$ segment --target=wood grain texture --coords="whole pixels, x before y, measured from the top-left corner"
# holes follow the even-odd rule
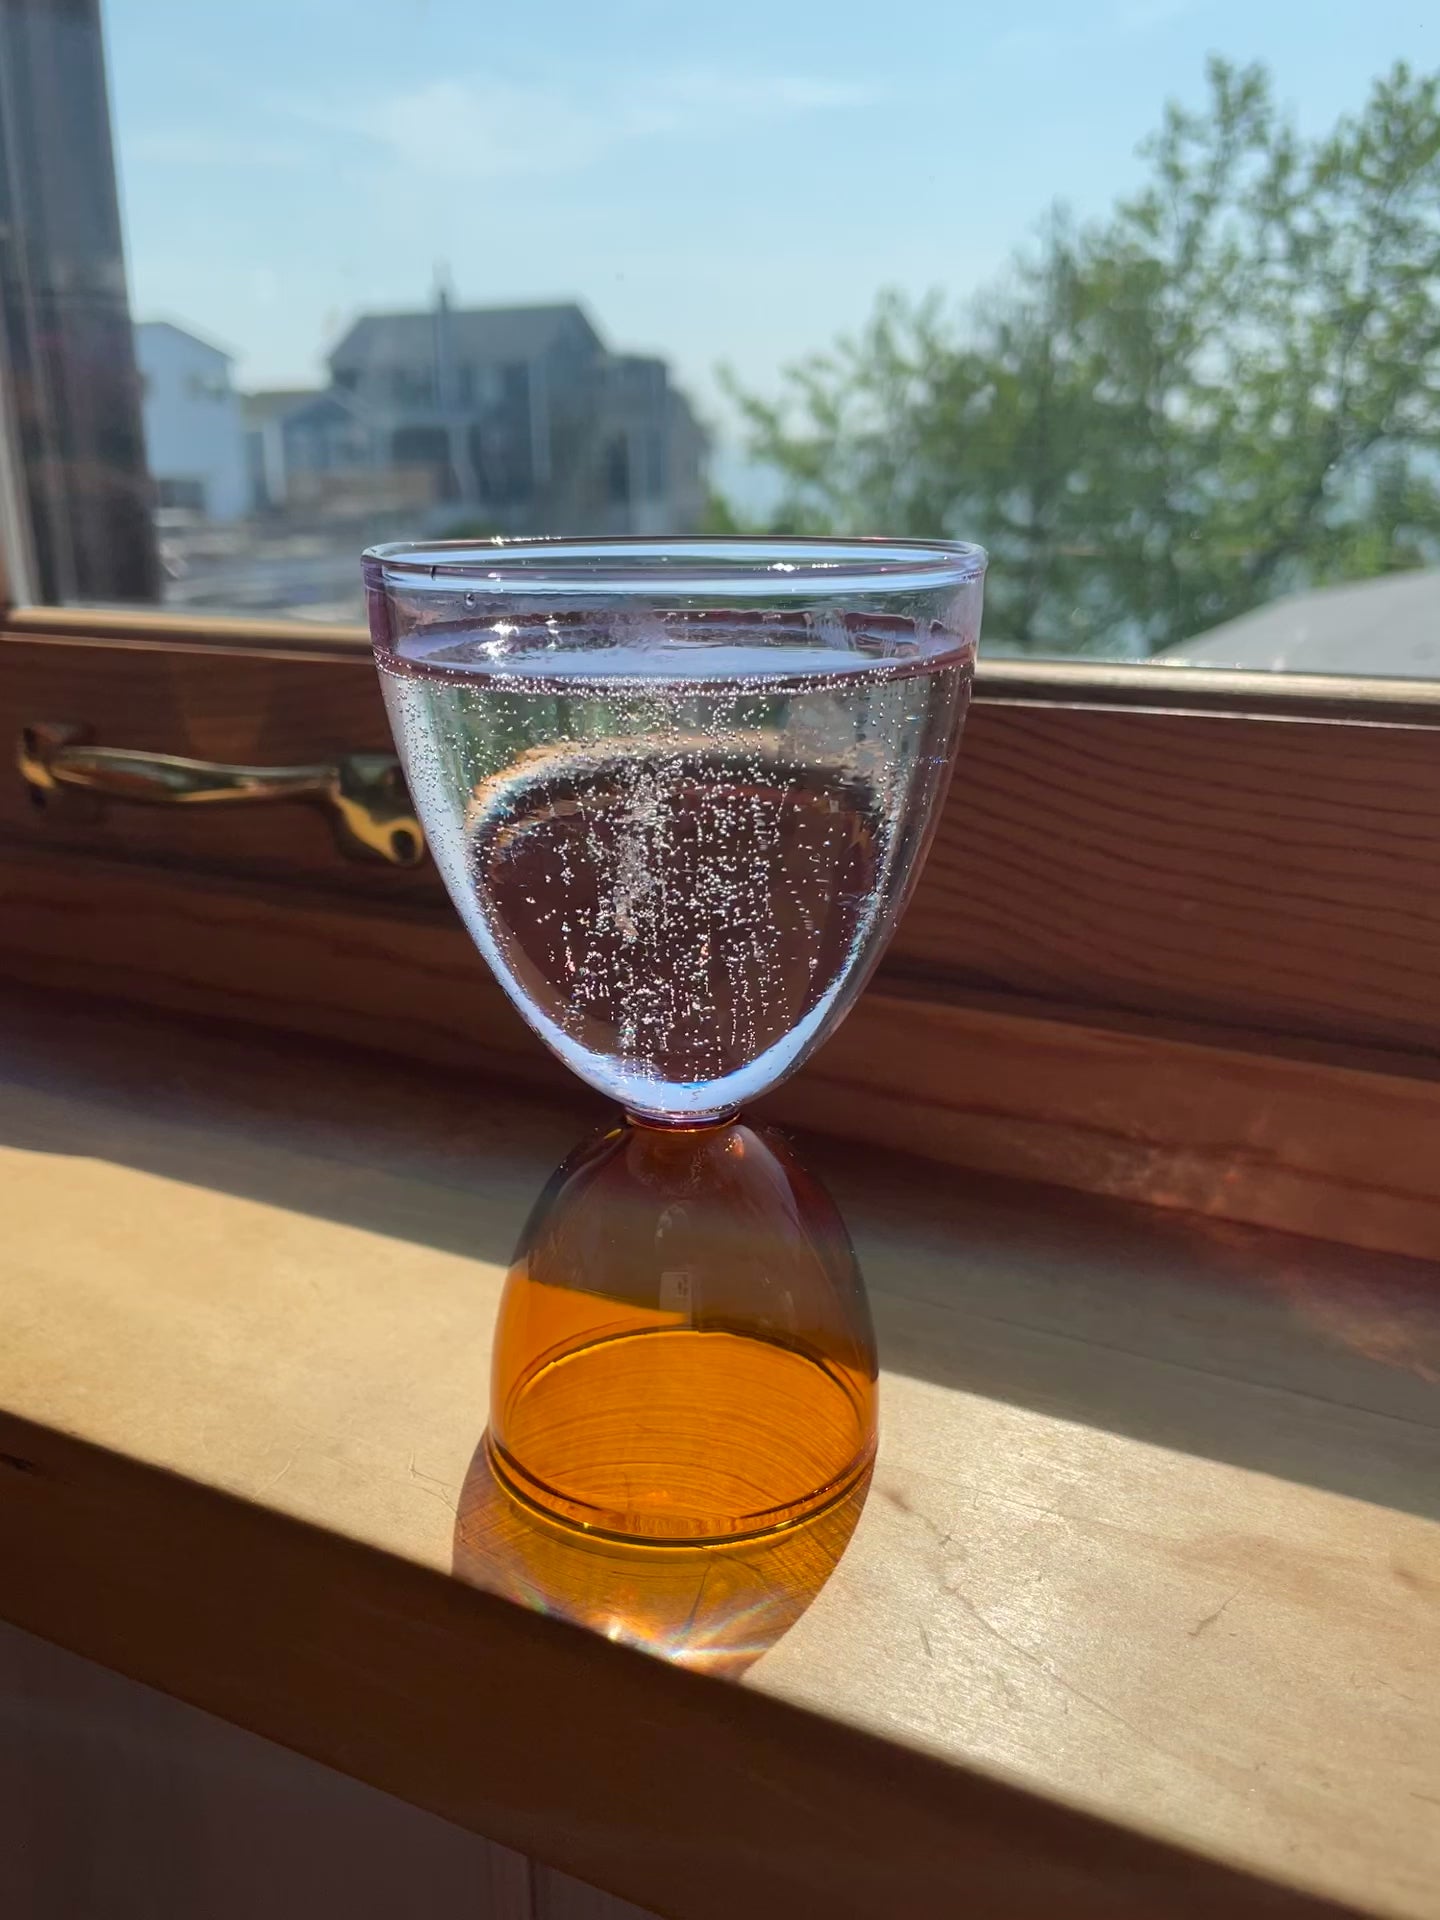
[[[1440,1080],[1420,1062],[1409,1074],[1384,1069],[1371,1058],[1222,1047],[1164,1032],[1127,1031],[900,994],[876,986],[808,1068],[763,1105],[790,1123],[975,1170],[1033,1179],[1225,1220],[1275,1227],[1374,1249],[1440,1259]]]
[[[345,623],[325,623],[251,615],[188,615],[156,607],[130,606],[99,608],[31,604],[5,607],[0,617],[0,633],[19,639],[40,639],[49,644],[169,653],[199,652],[212,656],[237,653],[273,653],[291,658],[348,656],[369,658],[369,639],[364,627]]]
[[[870,1502],[838,1571],[800,1622],[735,1685],[706,1680],[457,1584],[448,1576],[455,1501],[483,1421],[490,1318],[512,1235],[578,1122],[568,1111],[496,1098],[443,1076],[12,992],[0,1085],[0,1159],[8,1257],[0,1274],[0,1615],[661,1914],[947,1914],[1143,1916],[1315,1912],[1324,1898],[1375,1915],[1429,1916],[1440,1871],[1440,1665],[1440,1297],[1432,1265],[932,1170],[850,1148],[820,1157],[870,1275],[883,1360],[881,1457]]]
[[[1027,1003],[971,1005],[881,979],[805,1071],[764,1102],[761,1111],[814,1130],[965,1166],[1393,1251],[1440,1258],[1440,1082],[1425,1061],[1202,1042],[1171,1030],[1129,1031],[1016,1012]],[[278,898],[262,887],[17,854],[0,858],[0,976],[122,996],[142,1004],[227,1017],[424,1059],[459,1075],[488,1075],[577,1097],[572,1080],[521,1023],[453,916],[383,914],[331,899]]]
[[[971,712],[955,784],[923,880],[890,949],[886,973],[969,993],[997,990],[1074,1007],[1440,1055],[1440,730],[1417,722],[1436,701],[1319,703],[1327,718],[1310,718],[1280,691],[1235,696],[1241,710],[1190,712],[1076,704],[1087,683],[1113,701],[1137,699],[1135,672],[1055,669],[1056,705],[1038,700],[1035,668],[1012,684],[1026,698],[1005,699],[1003,672]],[[226,760],[284,763],[388,745],[388,729],[369,657],[341,639],[242,648],[243,623],[226,643],[164,644],[165,625],[125,618],[106,639],[11,629],[0,638],[0,722],[11,738],[27,720],[69,720],[98,726],[103,743]],[[300,809],[179,814],[132,807],[90,814],[65,802],[37,817],[16,780],[0,786],[0,831],[18,844],[101,853],[447,911],[433,869],[407,874],[343,862],[322,818]],[[1190,672],[1163,684],[1214,686]]]
[[[60,720],[92,728],[96,743],[234,764],[287,765],[331,760],[349,751],[394,751],[371,660],[346,651],[333,657],[215,650],[158,653],[115,646],[102,648],[10,641],[0,644],[0,711],[11,752],[23,726]],[[341,857],[327,815],[303,804],[275,808],[185,809],[97,801],[91,796],[65,792],[37,811],[24,784],[13,773],[0,783],[0,832],[55,852],[95,851],[200,871],[228,872],[387,901],[425,901],[438,906],[441,890],[433,869],[390,869]]]
[[[977,664],[976,697],[982,701],[1051,705],[1161,708],[1184,712],[1218,710],[1282,719],[1327,718],[1389,724],[1440,726],[1440,683],[1435,680],[1262,672],[1168,664],[1032,659],[986,659]],[[61,644],[162,652],[261,652],[295,657],[369,656],[370,639],[363,626],[248,616],[190,615],[160,608],[90,608],[18,604],[0,612],[0,634]]]
[[[11,1920],[257,1920],[310,1920],[332,1915],[361,1920],[444,1914],[454,1920],[537,1920],[529,1863],[521,1856],[0,1622],[0,1910]]]
[[[941,974],[949,983],[1066,1000],[1074,1005],[1431,1052],[1440,1047],[1440,737],[1431,730],[1277,722],[1227,715],[991,708],[980,711],[915,905],[892,948],[895,967]]]

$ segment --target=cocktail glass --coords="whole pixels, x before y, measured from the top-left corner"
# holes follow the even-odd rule
[[[497,1478],[546,1519],[622,1541],[691,1545],[752,1539],[807,1521],[850,1494],[870,1469],[876,1441],[876,1353],[863,1283],[838,1211],[781,1139],[740,1119],[738,1110],[796,1070],[842,1019],[880,957],[917,877],[953,767],[978,636],[986,556],[975,546],[866,540],[514,540],[374,547],[363,558],[371,631],[390,718],[432,854],[463,921],[523,1019],[580,1078],[618,1101],[624,1119],[560,1168],[528,1222],[499,1309],[487,1444]]]

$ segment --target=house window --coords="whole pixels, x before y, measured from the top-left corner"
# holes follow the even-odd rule
[[[613,504],[627,504],[631,497],[631,468],[628,436],[616,433],[607,441],[603,455],[604,489],[606,499]]]
[[[204,482],[199,478],[156,478],[155,485],[155,498],[157,507],[163,510],[175,510],[203,518],[205,514],[206,495]]]
[[[662,497],[665,491],[665,465],[663,436],[657,430],[647,430],[643,436],[642,443],[644,451],[644,492],[647,497],[654,498]]]

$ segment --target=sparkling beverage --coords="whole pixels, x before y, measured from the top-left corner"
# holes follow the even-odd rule
[[[968,694],[974,645],[947,629],[891,616],[818,611],[784,616],[737,613],[508,618],[499,626],[412,632],[381,663],[385,696],[432,853],[471,934],[524,1017],[579,1076],[638,1113],[683,1118],[727,1112],[796,1067],[860,986],[890,933],[935,814]]]

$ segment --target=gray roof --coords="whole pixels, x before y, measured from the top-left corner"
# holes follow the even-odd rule
[[[229,362],[233,362],[237,356],[235,352],[197,333],[192,329],[163,318],[134,321],[134,330],[137,335],[165,332],[179,336]]]
[[[1395,573],[1370,580],[1290,595],[1162,651],[1157,657],[1169,662],[1327,674],[1336,673],[1426,678],[1440,676],[1440,568]]]
[[[305,388],[299,389],[262,390],[254,393],[242,395],[242,415],[246,426],[259,427],[274,419],[285,416],[294,409],[312,400],[326,390]]]
[[[473,309],[449,308],[450,351],[458,361],[507,362],[526,360],[546,352],[567,336],[589,350],[600,351],[603,346],[592,324],[577,303]],[[361,315],[327,357],[332,369],[428,363],[434,351],[435,309],[413,312]]]

